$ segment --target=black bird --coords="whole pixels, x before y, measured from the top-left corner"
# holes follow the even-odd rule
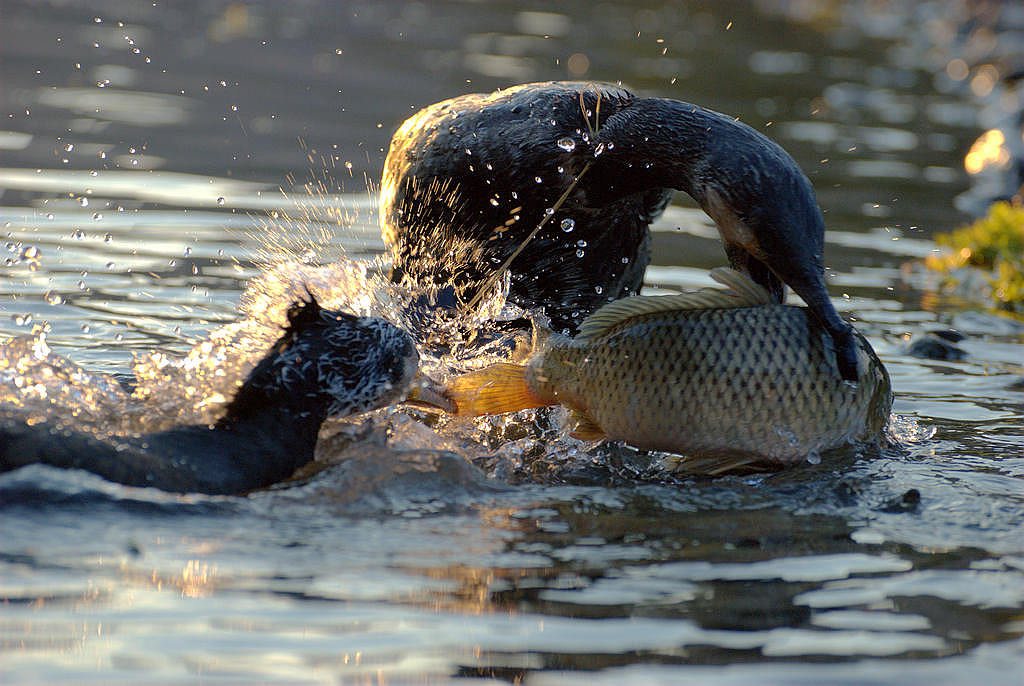
[[[749,274],[781,303],[787,285],[800,295],[833,338],[840,372],[850,382],[857,379],[855,347],[850,325],[841,318],[828,297],[823,278],[824,221],[811,184],[792,157],[770,139],[730,117],[689,103],[668,99],[638,97],[626,89],[606,84],[548,82],[521,85],[490,94],[467,94],[429,106],[406,121],[394,135],[385,164],[381,193],[381,231],[393,257],[392,279],[464,306],[492,283],[492,275],[546,216],[549,221],[511,263],[510,301],[528,308],[542,308],[554,328],[574,333],[579,322],[606,302],[638,292],[650,257],[649,224],[660,215],[677,189],[688,193],[717,224],[731,266]],[[550,212],[578,176],[562,207]]]
[[[410,335],[383,320],[323,309],[311,295],[309,301],[291,306],[285,332],[247,378],[215,426],[194,425],[134,436],[99,437],[48,422],[30,425],[13,416],[0,418],[0,473],[36,463],[62,468],[88,470],[116,483],[175,492],[195,492],[213,494],[240,494],[287,479],[300,467],[313,460],[318,431],[327,417],[348,415],[381,407],[404,399],[417,372],[419,357]]]

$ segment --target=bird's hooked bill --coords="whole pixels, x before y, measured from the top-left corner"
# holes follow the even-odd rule
[[[425,374],[418,372],[414,378],[413,383],[405,402],[422,408],[442,411],[452,414],[456,412],[456,405],[444,392],[443,386]]]

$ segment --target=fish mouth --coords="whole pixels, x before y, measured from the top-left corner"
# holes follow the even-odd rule
[[[408,404],[427,409],[438,410],[451,414],[457,413],[457,408],[453,400],[446,395],[444,388],[441,384],[424,374],[417,372],[413,380],[412,386],[404,402]]]

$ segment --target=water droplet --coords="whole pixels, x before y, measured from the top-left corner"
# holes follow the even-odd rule
[[[216,199],[216,203],[221,206],[225,205],[226,201],[224,197],[219,197]]]
[[[565,137],[558,139],[557,146],[561,149],[567,152],[570,152],[574,150],[576,146],[576,142],[573,138],[569,137]]]
[[[621,263],[624,264],[628,264],[629,262],[629,258],[627,257],[622,257],[621,259]]]
[[[576,256],[579,258],[583,258],[586,252],[582,249],[578,249],[576,252]]]
[[[115,265],[113,262],[109,262],[105,264],[107,270],[111,270],[114,269]]]
[[[46,215],[46,217],[47,219],[52,221],[54,219],[54,215],[52,212],[48,212]]]
[[[465,154],[469,156],[473,155],[472,154],[472,151],[468,148],[465,149]]]
[[[595,286],[595,292],[599,295],[603,293],[603,287],[601,286]]]
[[[499,202],[497,198],[493,198],[493,196],[490,200],[490,204],[493,206],[498,206]]]
[[[90,325],[86,324],[82,324],[80,328],[81,331],[86,334],[90,333],[91,329]]]
[[[538,184],[542,183],[542,178],[539,176],[535,176],[535,182]]]
[[[84,231],[76,228],[71,235],[72,238],[78,240],[83,240],[86,235]]]
[[[549,216],[553,215],[555,211],[553,207],[549,207],[544,210],[545,215]]]
[[[576,245],[579,247],[584,248],[582,247],[587,247],[587,243],[586,241],[581,239],[577,241]]]
[[[103,217],[102,213],[97,212],[92,215],[92,219],[96,221],[99,221],[103,219]]]
[[[77,287],[81,290],[85,291],[87,287],[84,280],[79,280],[77,284]]]
[[[91,177],[95,177],[98,176],[98,172],[95,170],[90,170],[89,174]]]
[[[185,257],[189,257],[190,256],[192,252],[192,248],[189,246],[187,246],[184,251],[184,255]]]
[[[74,144],[67,144],[64,148],[66,152],[72,152],[74,149]]]
[[[41,255],[41,251],[37,248],[33,246],[28,246],[21,251],[20,258],[24,260],[33,260],[38,259]]]
[[[170,261],[169,259],[168,265],[173,268],[174,267],[176,267],[176,261],[175,259],[171,259]]]
[[[120,342],[124,340],[124,336],[122,333],[118,333],[114,336],[115,340],[115,341]]]
[[[50,290],[46,292],[44,296],[44,300],[51,305],[58,305],[62,304],[63,300],[60,294],[55,291]]]
[[[595,157],[599,156],[605,152],[606,147],[605,143],[600,143],[595,147],[594,154]]]
[[[561,230],[566,233],[569,233],[573,231],[575,227],[575,223],[573,219],[569,218],[566,218],[561,221],[560,226]]]
[[[87,207],[89,205],[89,201],[88,198],[84,197],[80,197],[78,200],[78,204],[83,207]]]

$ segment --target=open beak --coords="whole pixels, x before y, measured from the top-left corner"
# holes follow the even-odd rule
[[[443,386],[424,374],[418,372],[414,378],[413,384],[405,402],[420,407],[443,411],[454,415],[457,409],[454,402],[445,394]]]

